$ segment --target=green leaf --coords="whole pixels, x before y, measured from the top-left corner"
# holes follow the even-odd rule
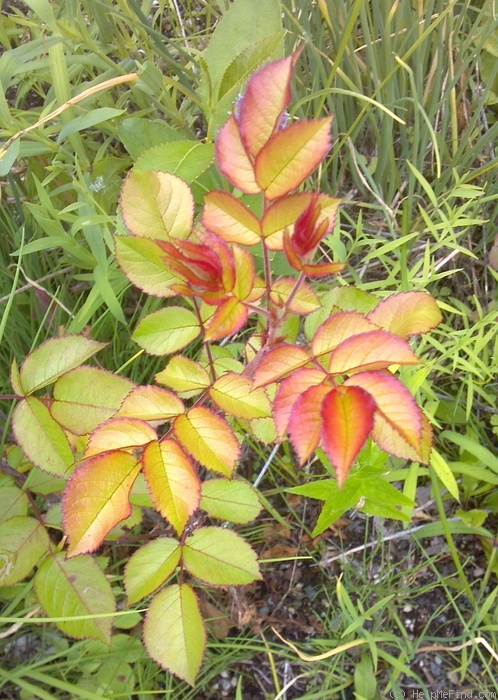
[[[164,583],[175,570],[180,561],[181,551],[179,541],[173,538],[161,537],[139,548],[131,557],[125,568],[124,577],[124,583],[128,598],[128,605],[132,605],[139,600],[147,596]]]
[[[256,518],[262,508],[256,490],[248,483],[240,480],[212,479],[202,483],[200,508],[213,517],[239,524],[249,523]]]
[[[19,154],[21,142],[21,138],[17,138],[6,150],[3,154],[0,155],[0,177],[4,177],[8,175],[11,169]]]
[[[459,501],[459,492],[458,485],[449,465],[439,452],[432,448],[430,460],[430,465],[434,470],[442,483],[448,490],[455,500]]]
[[[29,503],[27,494],[15,485],[2,485],[0,488],[0,524],[15,516],[24,516],[27,514]]]
[[[53,389],[53,401],[50,406],[50,412],[53,418],[65,428],[77,435],[85,435],[91,432],[100,424],[112,416],[118,409],[126,396],[134,387],[134,383],[127,379],[98,368],[82,366],[68,372],[57,380]]]
[[[178,131],[164,122],[154,121],[148,118],[132,117],[123,120],[119,123],[117,129],[119,137],[124,146],[135,161],[152,147],[168,142],[180,140],[182,137]]]
[[[47,472],[56,476],[66,477],[74,461],[73,455],[67,438],[64,432],[57,422],[53,419],[47,407],[39,400],[34,397],[27,397],[15,407],[12,419],[12,425],[16,441],[26,456],[34,465]]]
[[[197,338],[200,333],[200,323],[194,314],[186,308],[170,306],[153,313],[141,320],[132,336],[133,340],[150,354],[155,355],[165,355],[173,353],[184,347]]]
[[[144,642],[150,656],[164,669],[184,680],[193,686],[202,661],[206,639],[204,627],[196,595],[188,584],[175,584],[164,589],[154,598],[148,610],[144,624]]]
[[[12,362],[10,375],[11,381],[12,386],[16,394],[20,396],[24,396],[25,394],[24,390],[21,384],[19,369],[15,357]]]
[[[25,393],[29,394],[54,382],[58,377],[83,363],[100,350],[105,347],[106,343],[102,343],[77,335],[69,335],[47,340],[27,356],[20,368],[20,381]]]
[[[449,440],[474,456],[477,460],[497,473],[498,473],[498,457],[485,447],[466,435],[462,435],[453,431],[446,430],[441,433],[440,438]]]
[[[215,585],[244,585],[262,579],[257,560],[256,553],[245,540],[233,531],[217,527],[203,527],[195,531],[193,535],[187,538],[182,549],[183,561],[190,573],[205,582]]]
[[[59,144],[69,135],[92,127],[119,116],[126,113],[125,110],[108,107],[94,109],[81,116],[74,118],[63,126],[57,139],[57,143]]]
[[[35,587],[38,598],[48,616],[65,619],[54,623],[67,635],[76,639],[93,638],[108,644],[110,640],[113,615],[115,611],[115,599],[109,582],[93,557],[85,555],[72,559],[66,560],[63,552],[46,558],[35,576]],[[87,619],[71,620],[71,617],[87,616]]]
[[[27,576],[43,554],[48,551],[49,541],[47,532],[41,523],[33,518],[20,515],[8,519],[0,525],[0,587],[9,586],[23,580]]]
[[[142,155],[135,164],[135,170],[158,171],[172,173],[186,182],[191,183],[199,177],[211,164],[214,158],[214,147],[212,143],[201,143],[197,141],[176,141],[153,147]]]
[[[233,62],[235,56],[260,40],[275,35],[282,30],[281,7],[279,0],[253,0],[249,3],[245,0],[235,0],[229,6],[212,35],[208,45],[202,55],[208,71],[211,90],[211,102],[216,104],[223,79],[227,70]]]

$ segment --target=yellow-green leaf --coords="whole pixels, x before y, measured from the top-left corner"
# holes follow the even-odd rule
[[[50,405],[50,412],[54,419],[65,428],[77,435],[84,435],[93,431],[97,426],[111,417],[118,409],[126,396],[135,386],[130,380],[98,368],[82,366],[68,372],[58,379],[54,385],[53,394],[54,399]]]
[[[151,603],[144,622],[144,642],[150,656],[164,669],[184,680],[193,686],[201,664],[206,640],[204,627],[197,598],[191,587],[186,583],[168,586],[155,596]]]
[[[249,523],[256,518],[261,510],[261,506],[257,492],[249,483],[238,479],[230,480],[217,478],[206,481],[202,484],[200,508],[213,517],[239,524]]]
[[[131,557],[125,568],[124,575],[124,583],[128,598],[128,604],[131,605],[153,592],[174,572],[180,560],[181,551],[179,542],[175,538],[160,537],[139,548]]]
[[[37,596],[47,615],[56,618],[64,618],[55,623],[67,635],[77,639],[93,638],[109,644],[110,640],[115,601],[111,586],[104,573],[95,560],[90,555],[67,560],[63,552],[47,557],[40,567],[35,577],[35,587]],[[85,619],[70,619],[84,616]]]
[[[115,236],[116,258],[121,268],[130,281],[140,289],[151,295],[165,298],[175,296],[176,292],[170,290],[169,286],[180,280],[169,269],[164,260],[164,252],[155,241],[135,236]]]
[[[19,376],[24,393],[29,394],[50,384],[63,374],[83,363],[101,349],[105,347],[105,343],[101,343],[82,336],[74,335],[63,336],[63,337],[48,339],[27,356],[21,366]]]
[[[191,311],[182,307],[168,307],[152,313],[140,321],[132,336],[133,340],[150,354],[155,355],[165,355],[173,353],[181,349],[197,338],[200,333],[199,321]]]
[[[86,458],[112,450],[131,450],[136,447],[142,447],[152,441],[157,440],[157,433],[147,422],[134,418],[124,417],[110,419],[94,430],[90,437],[84,456]]]
[[[158,240],[170,240],[170,238],[185,238],[190,234],[193,223],[194,202],[192,194],[187,184],[176,176],[165,172],[141,170],[132,170],[126,178],[121,191],[120,207],[124,222],[127,228],[133,235]]]
[[[31,571],[40,558],[48,551],[49,539],[46,529],[39,521],[34,518],[21,515],[17,515],[0,524],[0,587],[10,586],[23,580]]]
[[[182,549],[183,560],[190,573],[205,582],[215,585],[244,585],[262,579],[257,560],[256,553],[245,540],[233,531],[218,527],[203,527],[195,531],[191,536],[187,538]]]
[[[267,396],[263,388],[254,389],[250,379],[234,373],[227,373],[218,379],[210,389],[209,394],[212,400],[222,409],[233,416],[249,420],[256,418],[268,417],[271,413],[271,407]]]
[[[16,441],[30,462],[44,471],[57,476],[66,477],[72,466],[74,459],[68,440],[64,432],[57,422],[53,419],[47,407],[38,399],[34,397],[26,397],[15,407],[12,419],[12,425]]]
[[[165,369],[155,375],[155,379],[158,383],[168,387],[178,392],[192,392],[192,395],[199,393],[211,385],[211,381],[208,372],[201,364],[183,356],[179,355],[171,359]]]

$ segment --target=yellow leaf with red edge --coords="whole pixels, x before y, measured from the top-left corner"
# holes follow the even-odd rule
[[[377,326],[363,315],[359,313],[351,311],[352,312],[339,312],[332,315],[323,323],[317,329],[312,339],[311,348],[314,356],[320,359],[323,365],[328,369],[330,365],[330,353],[341,343],[345,340],[361,333],[378,330]]]
[[[114,417],[131,417],[146,421],[166,421],[184,412],[184,407],[183,403],[176,395],[169,391],[153,385],[137,386],[127,395],[118,411],[116,412]]]
[[[368,318],[379,327],[400,337],[406,339],[412,335],[425,333],[436,327],[442,320],[441,312],[434,298],[426,292],[404,292],[391,295],[382,301],[368,314]]]
[[[235,297],[230,297],[225,301],[218,305],[215,312],[206,324],[204,338],[207,341],[219,340],[238,331],[246,323],[248,316],[248,311],[244,304]]]
[[[306,389],[302,395],[297,399],[292,408],[288,428],[291,441],[298,455],[300,463],[303,464],[310,456],[320,443],[322,427],[322,417],[320,413],[320,408],[326,396],[332,391],[331,387],[324,384],[320,384]]]
[[[143,446],[154,440],[157,440],[157,433],[149,424],[142,420],[128,417],[112,418],[106,421],[96,428],[90,436],[84,457],[88,458],[94,455],[111,450],[131,450],[137,447]]]
[[[279,439],[282,439],[287,432],[291,413],[293,407],[298,398],[309,388],[320,384],[326,379],[326,375],[322,370],[312,368],[299,369],[280,383],[273,404],[273,415]]]
[[[176,176],[169,173],[143,170],[132,170],[124,181],[121,191],[120,204],[121,213],[126,227],[133,235],[151,239],[168,241],[172,238],[182,239],[189,236],[193,225],[194,207],[193,196],[189,187],[185,182]]]
[[[394,364],[403,365],[420,364],[419,360],[405,341],[397,336],[382,330],[378,330],[358,334],[340,343],[332,353],[330,363],[330,372],[334,374],[341,374],[353,372],[385,369]]]
[[[253,194],[261,192],[261,188],[256,181],[253,165],[249,157],[242,141],[237,120],[233,114],[221,128],[218,133],[216,140],[215,148],[216,160],[220,171],[229,182],[235,187],[241,191],[248,194]]]
[[[331,117],[322,119],[297,122],[274,134],[258,154],[255,165],[255,171],[257,183],[264,192],[267,199],[272,200],[282,196],[295,189],[304,181],[319,164],[328,152],[331,143],[330,134]]]
[[[270,296],[271,300],[278,306],[283,309],[288,303],[288,310],[295,314],[306,315],[322,307],[314,291],[308,284],[301,282],[297,288],[297,292],[293,294],[293,291],[296,285],[296,278],[280,278],[271,286]]]
[[[243,97],[240,104],[240,113],[238,119],[242,139],[250,155],[255,157],[266,143],[272,134],[279,126],[285,110],[291,99],[290,83],[294,67],[300,51],[279,60],[269,63],[253,74],[248,83]]]
[[[342,385],[337,387],[326,396],[322,403],[321,409],[322,425],[322,442],[324,450],[335,468],[339,488],[343,485],[351,466],[365,443],[374,425],[375,402],[369,394],[359,387]]]
[[[204,227],[222,238],[226,241],[248,246],[257,245],[260,241],[260,223],[256,216],[238,199],[229,193],[215,190],[205,195],[204,200],[204,207],[201,220]]]
[[[389,428],[393,430],[419,454],[422,450],[422,413],[408,389],[394,376],[387,373],[375,371],[369,371],[354,375],[345,381],[343,385],[352,386],[357,386],[368,392],[374,400],[377,406],[376,414],[379,418],[379,427],[376,433],[382,443],[381,447],[390,453],[388,435],[388,429],[382,430],[382,421],[387,422]],[[421,462],[422,455],[418,454]]]
[[[209,391],[209,395],[214,403],[228,413],[236,417],[248,420],[257,418],[268,417],[271,413],[271,407],[267,396],[263,388],[255,389],[250,379],[235,373],[227,373],[218,379],[214,384]]]
[[[202,406],[195,406],[185,414],[177,417],[174,422],[174,432],[178,440],[188,453],[206,468],[228,477],[231,476],[240,454],[240,446],[232,430],[226,421],[209,409]]]
[[[191,460],[180,445],[173,439],[164,439],[159,442],[155,441],[148,444],[144,450],[142,460],[144,474],[153,501],[156,508],[173,527],[180,537],[190,516],[197,510],[200,500],[200,480]]]
[[[106,536],[118,523],[131,515],[131,505],[129,501],[129,494],[140,470],[140,466],[133,455],[117,450],[92,457],[84,462],[72,475],[64,493],[63,502],[64,528],[69,540],[68,556],[73,556],[94,551],[99,547]]]
[[[256,387],[264,386],[284,377],[291,372],[303,367],[311,361],[309,354],[302,348],[288,344],[283,344],[266,352],[255,371],[253,379],[253,386]]]
[[[181,355],[177,355],[171,359],[165,369],[155,375],[155,379],[158,383],[168,387],[178,392],[187,392],[198,393],[210,386],[211,382],[208,372],[201,364]]]

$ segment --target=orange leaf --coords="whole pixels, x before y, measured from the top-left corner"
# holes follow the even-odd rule
[[[230,297],[217,307],[216,311],[206,324],[206,330],[203,338],[207,341],[218,340],[236,332],[246,323],[248,315],[247,308],[236,297]]]
[[[322,417],[320,411],[322,403],[327,395],[332,391],[331,387],[324,384],[320,384],[309,388],[300,396],[294,404],[291,411],[288,429],[291,441],[298,455],[300,463],[303,464],[313,452],[319,444],[321,435],[322,425]]]
[[[197,510],[200,500],[200,481],[192,462],[183,449],[175,440],[164,439],[159,442],[151,442],[145,448],[142,459],[144,473],[155,507],[169,522],[180,537],[190,516]]]
[[[153,440],[157,440],[157,435],[155,430],[147,423],[138,419],[125,417],[127,418],[112,418],[100,425],[90,436],[85,454],[85,458],[111,450],[130,450],[136,447],[143,446]]]
[[[379,330],[359,334],[347,339],[338,345],[332,354],[330,364],[330,372],[334,374],[341,374],[361,371],[385,369],[394,364],[405,365],[420,364],[419,360],[404,340],[390,333]]]
[[[265,192],[267,199],[272,200],[282,196],[297,188],[319,164],[327,153],[330,147],[330,132],[331,118],[327,117],[323,119],[297,122],[281,131],[276,132],[258,154],[255,165],[255,171],[257,183]]]
[[[287,432],[291,413],[293,407],[298,398],[309,388],[322,383],[326,379],[326,375],[322,370],[311,368],[309,369],[305,368],[297,371],[287,378],[283,380],[280,384],[273,403],[273,415],[279,439],[282,439]]]
[[[248,194],[252,194],[261,192],[261,188],[257,183],[255,178],[253,166],[242,141],[237,120],[233,114],[221,128],[218,133],[215,146],[216,159],[220,171],[232,185],[241,191]]]
[[[392,429],[422,457],[421,452],[423,452],[421,430],[422,432],[422,413],[408,389],[394,376],[385,372],[370,371],[354,375],[345,381],[344,385],[360,387],[369,393],[375,401],[377,406],[377,414]],[[381,447],[390,453],[388,437],[391,433],[380,422],[377,430],[378,436],[382,443]]]
[[[374,420],[375,402],[367,392],[358,387],[346,386],[342,385],[337,387],[327,395],[322,404],[321,413],[323,422],[322,439],[324,449],[336,470],[338,486],[342,487],[352,464],[365,442],[373,427]]]
[[[177,417],[174,422],[174,432],[181,445],[201,464],[209,469],[229,477],[232,473],[240,453],[239,443],[227,422],[210,410],[202,406],[191,408],[188,413]]]
[[[374,323],[370,321],[362,314],[355,312],[339,312],[333,314],[323,323],[318,328],[313,337],[311,344],[311,348],[314,356],[320,359],[324,366],[328,369],[330,365],[330,356],[325,357],[341,343],[345,340],[356,335],[370,331],[378,330]]]
[[[403,292],[398,294],[393,294],[382,301],[368,314],[368,318],[374,323],[385,330],[405,339],[412,335],[425,333],[436,327],[442,320],[441,312],[434,298],[425,292]]]
[[[63,503],[64,529],[69,539],[68,557],[96,550],[110,530],[132,513],[128,496],[141,468],[136,459],[128,453],[118,450],[93,457],[82,464],[71,476],[64,494]]]
[[[311,359],[308,353],[304,349],[294,345],[282,344],[266,353],[257,368],[254,374],[253,383],[253,387],[260,387],[274,382],[288,374],[304,366],[309,363]]]
[[[204,196],[204,207],[202,215],[202,223],[205,228],[227,241],[249,246],[255,245],[260,242],[260,224],[257,218],[240,200],[228,193],[215,190]]]
[[[239,123],[241,135],[249,153],[255,157],[266,143],[274,131],[278,128],[284,112],[291,99],[290,82],[295,64],[299,55],[300,51],[282,59],[269,63],[253,74],[248,83],[240,105]]]

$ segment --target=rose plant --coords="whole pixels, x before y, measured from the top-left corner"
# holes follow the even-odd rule
[[[335,228],[339,199],[301,186],[327,156],[331,142],[331,118],[289,120],[290,82],[299,52],[263,66],[249,79],[245,92],[218,133],[215,146],[217,168],[231,186],[209,192],[197,220],[191,189],[182,179],[162,171],[132,170],[123,183],[120,204],[123,229],[115,238],[117,262],[132,283],[148,295],[164,299],[163,307],[142,318],[131,337],[146,354],[167,357],[167,363],[150,384],[137,386],[128,379],[85,363],[104,345],[87,337],[67,335],[46,341],[12,369],[12,384],[19,399],[13,414],[13,432],[28,460],[42,471],[63,480],[62,514],[65,539],[56,545],[48,535],[46,518],[29,516],[27,500],[0,523],[0,585],[7,586],[25,578],[36,564],[35,587],[40,602],[49,616],[67,618],[58,624],[70,637],[109,640],[115,604],[113,590],[96,560],[91,556],[123,522],[140,522],[140,507],[153,507],[167,524],[167,533],[137,548],[125,567],[124,582],[129,605],[153,595],[143,624],[146,649],[161,666],[193,685],[202,661],[206,637],[196,589],[199,584],[217,586],[244,585],[262,578],[255,551],[235,530],[206,523],[207,517],[239,524],[254,520],[261,508],[257,490],[235,474],[246,435],[267,445],[289,439],[301,466],[319,449],[335,470],[336,487],[341,490],[358,455],[371,439],[385,452],[407,460],[428,463],[432,441],[430,422],[396,374],[397,367],[420,363],[409,342],[412,336],[430,331],[441,321],[435,299],[423,292],[398,293],[381,300],[370,297],[366,308],[355,304],[351,287],[335,287],[333,299],[327,290],[345,263],[324,259],[319,245]],[[11,500],[21,503],[23,491],[9,483]],[[283,259],[289,272],[276,275],[275,268]]]

